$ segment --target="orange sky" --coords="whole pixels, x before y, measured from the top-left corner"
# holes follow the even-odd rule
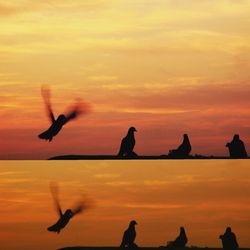
[[[119,246],[124,229],[132,218],[138,221],[136,242],[141,246],[159,246],[176,237],[180,226],[184,226],[189,240],[188,245],[204,247],[222,247],[218,236],[225,231],[226,226],[231,226],[237,236],[240,247],[250,247],[249,233],[250,223],[249,205],[250,187],[250,170],[248,161],[244,160],[176,161],[162,161],[122,161],[118,163],[113,161],[1,161],[0,174],[0,212],[1,216],[0,225],[0,242],[2,249],[14,250],[21,249],[32,250],[55,249],[68,246]],[[50,181],[57,181],[59,188],[59,198],[63,210],[70,208],[80,199],[82,194],[87,194],[89,198],[93,199],[95,206],[84,213],[75,217],[59,235],[47,232],[46,228],[57,220],[57,216],[49,189]]]
[[[166,153],[179,144],[183,133],[188,133],[193,147],[192,154],[226,155],[227,151],[224,146],[232,137],[234,133],[239,133],[249,149],[250,115],[250,81],[250,34],[249,30],[250,18],[250,0],[153,0],[74,0],[70,1],[54,0],[38,1],[24,0],[0,1],[0,119],[0,159],[44,159],[54,155],[78,153],[83,154],[116,154],[122,137],[131,125],[137,128],[137,142],[135,151],[139,154],[149,155]],[[51,85],[53,109],[56,115],[61,114],[78,96],[92,104],[92,112],[76,121],[68,124],[51,144],[38,140],[37,135],[49,126],[40,92],[41,84]]]

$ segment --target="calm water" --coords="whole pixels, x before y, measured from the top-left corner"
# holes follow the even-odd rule
[[[219,235],[224,232],[226,226],[230,225],[238,237],[239,244],[243,247],[250,247],[250,161],[218,160],[161,161],[0,161],[0,212],[1,216],[0,227],[0,249],[12,250],[16,249],[43,250],[57,249],[61,247],[80,245],[84,246],[89,245],[97,246],[108,245],[115,246],[120,244],[122,233],[131,219],[136,219],[138,223],[137,230],[137,243],[142,246],[159,246],[176,237],[180,226],[185,226],[189,240],[188,245],[203,246],[220,246]],[[63,209],[71,208],[84,193],[94,200],[94,207],[72,219],[70,223],[59,235],[47,232],[46,228],[55,222],[57,218],[49,187],[50,181],[57,182],[60,188],[60,201]]]

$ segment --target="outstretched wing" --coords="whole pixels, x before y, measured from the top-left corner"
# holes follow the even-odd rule
[[[55,183],[50,183],[50,188],[53,200],[54,200],[55,206],[58,213],[61,218],[63,214],[62,211],[62,210],[59,203],[58,194],[59,193],[57,184]]]
[[[47,114],[49,117],[52,123],[55,121],[54,115],[52,109],[50,99],[51,94],[50,93],[50,89],[48,87],[42,86],[41,90],[41,94],[44,100],[44,101],[46,108]]]
[[[65,124],[66,123],[71,120],[76,118],[80,115],[88,113],[90,108],[88,104],[83,102],[84,101],[78,100],[69,110],[69,112],[65,115],[66,119],[66,120]]]
[[[90,198],[83,197],[83,199],[76,204],[74,209],[72,209],[73,215],[74,216],[79,213],[83,212],[92,207],[93,207],[93,200],[89,199]]]

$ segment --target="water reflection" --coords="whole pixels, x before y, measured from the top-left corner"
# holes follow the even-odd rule
[[[250,189],[250,161],[244,160],[172,161],[161,161],[0,161],[0,198],[1,202],[0,243],[2,249],[55,249],[66,246],[75,245],[119,245],[122,233],[131,219],[136,219],[140,225],[137,230],[137,242],[139,246],[157,246],[164,245],[168,239],[176,237],[176,229],[183,225],[188,232],[189,238],[188,245],[205,246],[221,246],[218,236],[227,226],[231,226],[237,235],[240,246],[245,247],[250,246],[249,232],[250,220],[249,205]],[[51,211],[53,204],[48,184],[52,181],[59,183],[63,195],[61,202],[67,207],[79,199],[79,194],[86,193],[96,201],[96,206],[74,220],[58,235],[49,233],[46,229],[54,219],[54,215]]]

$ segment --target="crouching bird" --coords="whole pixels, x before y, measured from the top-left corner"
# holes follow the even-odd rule
[[[168,155],[169,157],[178,158],[184,158],[188,157],[192,149],[191,142],[190,144],[189,138],[187,134],[184,134],[183,137],[183,141],[181,145],[176,149],[170,150]]]
[[[69,222],[75,215],[86,210],[86,209],[90,207],[90,200],[83,200],[76,205],[75,209],[67,209],[63,214],[61,207],[59,203],[58,196],[58,189],[57,185],[53,184],[54,185],[50,184],[52,185],[50,186],[53,199],[55,203],[56,209],[59,215],[59,218],[57,222],[51,226],[46,229],[51,232],[55,232],[59,234],[60,232]]]
[[[76,118],[81,114],[89,112],[88,111],[88,105],[83,103],[83,102],[78,101],[71,109],[66,115],[62,114],[59,115],[57,119],[55,119],[52,109],[50,101],[50,89],[46,88],[42,88],[41,91],[42,96],[44,100],[47,112],[48,115],[51,122],[51,125],[47,130],[37,136],[41,139],[52,141],[53,137],[57,135],[65,124],[72,120]]]
[[[136,234],[135,225],[137,225],[137,222],[134,220],[132,220],[129,224],[128,228],[125,231],[123,235],[122,241],[120,247],[123,248],[137,249],[138,247],[135,243]]]
[[[135,145],[135,141],[134,132],[138,131],[134,128],[136,127],[130,127],[126,136],[122,139],[119,152],[118,155],[118,157],[127,158],[133,158],[137,157],[137,155],[133,150]]]

